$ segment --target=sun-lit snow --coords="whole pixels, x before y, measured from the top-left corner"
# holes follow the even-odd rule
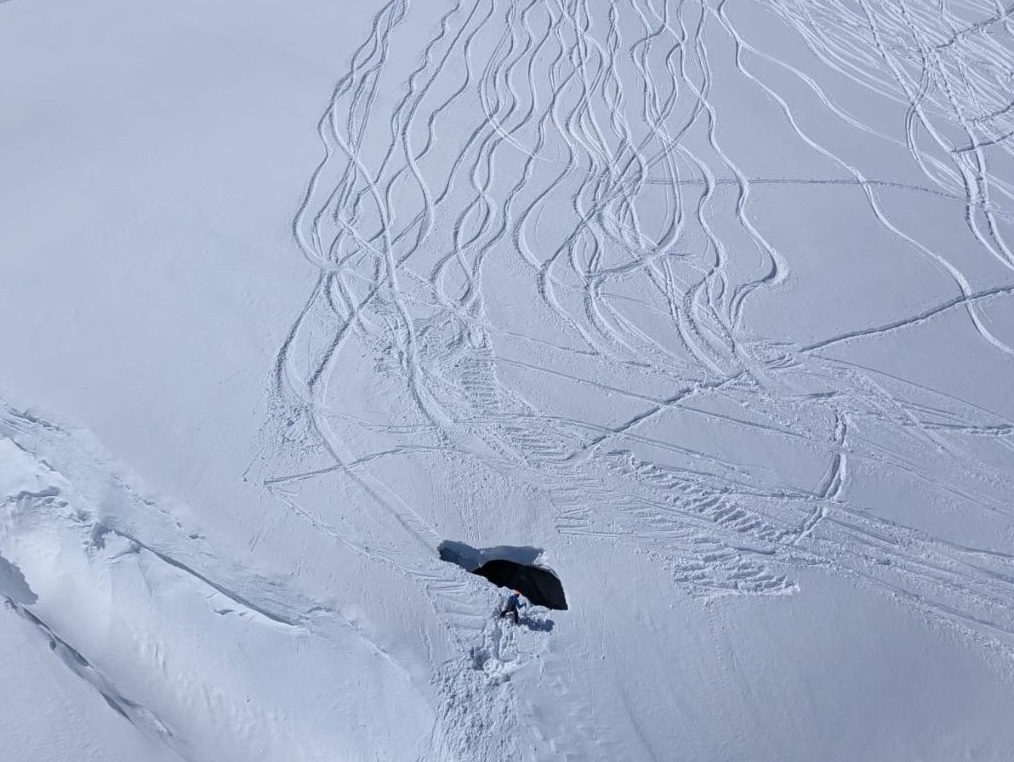
[[[1005,760],[1014,744],[1014,95],[1014,17],[1001,2],[542,0],[138,4],[117,0],[0,2],[0,274],[0,650],[2,760],[799,760]],[[550,568],[564,584],[567,610],[527,607],[519,627],[497,617],[505,591],[440,556],[448,548]]]

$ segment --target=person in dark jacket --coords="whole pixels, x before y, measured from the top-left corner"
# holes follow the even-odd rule
[[[519,610],[524,604],[521,600],[521,592],[515,589],[508,598],[503,609],[501,611],[499,616],[501,619],[508,615],[512,616],[515,624],[519,624]]]

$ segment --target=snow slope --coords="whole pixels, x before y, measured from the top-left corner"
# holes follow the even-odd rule
[[[379,2],[343,9],[317,1],[140,6],[116,0],[38,4],[15,0],[0,6],[5,115],[0,237],[6,298],[0,301],[0,579],[6,754],[12,759],[364,760],[371,759],[1004,760],[1014,745],[1014,511],[1014,252],[1014,22],[1001,4],[855,1]],[[494,619],[500,593],[437,555],[442,540],[536,557],[561,575],[570,609],[532,611],[521,628]]]

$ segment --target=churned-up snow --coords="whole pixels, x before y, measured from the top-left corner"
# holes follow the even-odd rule
[[[361,2],[7,0],[0,5],[0,590],[0,761],[217,762],[563,760],[741,762],[1008,761],[1014,748],[1014,75],[1014,16],[1007,0],[380,0]],[[523,607],[520,625],[497,617],[506,592],[466,569],[496,558],[540,565],[561,579],[568,608]]]

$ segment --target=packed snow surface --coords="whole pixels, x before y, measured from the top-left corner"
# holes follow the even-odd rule
[[[1007,0],[441,0],[427,2],[15,0],[0,3],[0,215],[0,597],[0,758],[7,760],[278,760],[736,760],[1007,760],[1014,745],[1014,98],[1014,14]],[[567,611],[529,607],[519,627],[497,617],[504,592],[439,555],[445,542],[553,570],[566,585]],[[528,559],[493,554],[496,548],[527,549]]]

